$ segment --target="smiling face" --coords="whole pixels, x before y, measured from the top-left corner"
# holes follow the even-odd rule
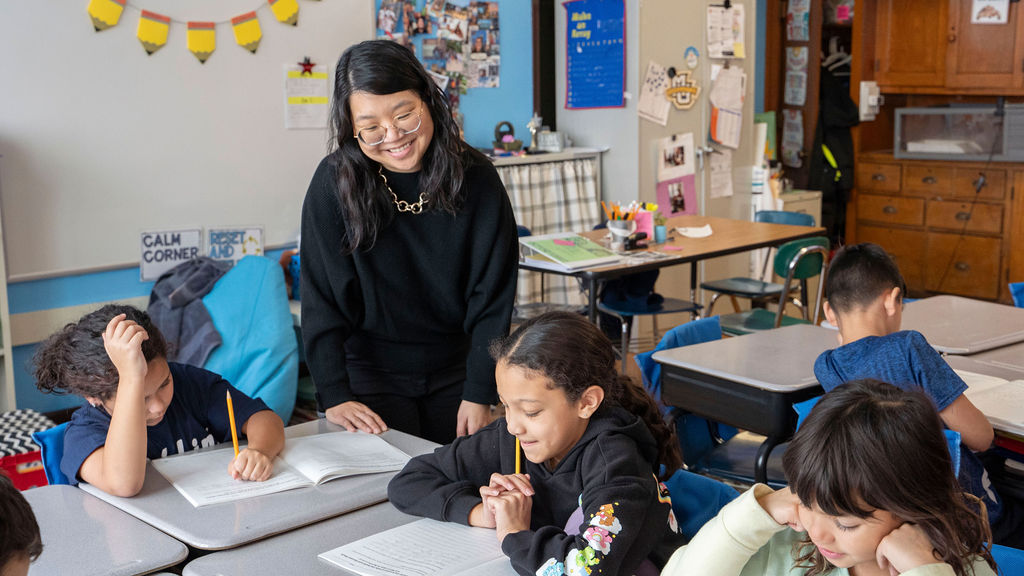
[[[379,163],[392,172],[407,173],[416,172],[422,169],[422,159],[432,140],[434,125],[429,108],[413,90],[404,91],[385,95],[372,94],[364,91],[353,92],[349,99],[349,108],[353,126],[353,136],[357,141],[363,153],[369,158]],[[385,141],[372,147],[357,137],[359,131],[375,127],[386,129]],[[402,124],[402,118],[418,114],[421,121],[420,126],[415,132],[403,135],[395,124]]]
[[[851,568],[864,564],[868,572],[879,569],[876,562],[876,549],[883,538],[902,524],[901,520],[888,511],[875,510],[869,518],[860,518],[854,515],[834,516],[824,513],[815,503],[808,507],[803,505],[799,507],[800,522],[807,532],[811,540],[823,557],[836,567]]]
[[[166,359],[162,357],[158,357],[149,362],[145,383],[145,396],[144,401],[146,409],[146,426],[155,426],[161,422],[173,397],[173,382]],[[116,395],[101,403],[109,415],[113,414],[115,408]]]
[[[578,401],[571,402],[562,389],[556,387],[547,377],[504,362],[498,362],[496,370],[497,390],[501,401],[506,410],[506,420],[509,433],[519,438],[524,453],[529,461],[539,464],[546,464],[551,470],[563,459],[583,435],[588,425],[590,416],[603,398],[603,392],[597,385],[586,390]],[[594,402],[595,390],[600,392],[600,399]]]

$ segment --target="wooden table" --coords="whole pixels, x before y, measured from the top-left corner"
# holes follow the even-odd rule
[[[767,482],[767,461],[774,447],[790,438],[795,431],[797,419],[793,404],[824,393],[813,372],[814,360],[823,352],[836,346],[836,331],[811,325],[793,325],[781,328],[656,352],[652,358],[662,364],[662,399],[666,405],[678,407],[702,417],[766,436],[756,455],[755,478],[757,482]]]
[[[705,216],[685,215],[671,218],[667,222],[670,232],[667,242],[663,244],[649,244],[647,251],[661,252],[673,257],[654,261],[632,262],[627,259],[617,264],[572,271],[555,271],[520,262],[520,268],[534,271],[579,277],[587,284],[589,317],[593,322],[597,316],[597,295],[599,282],[639,272],[687,263],[691,264],[690,279],[690,301],[697,302],[697,263],[702,260],[744,252],[761,248],[777,246],[796,239],[825,235],[825,228],[774,224]],[[703,238],[687,238],[673,229],[680,227],[700,227],[710,224],[713,235]],[[598,242],[605,236],[607,230],[595,230],[578,233]],[[630,251],[625,256],[634,253],[641,251]]]
[[[974,354],[1024,341],[1024,309],[991,302],[949,295],[940,295],[914,301],[906,304],[902,316],[901,329],[916,330],[922,333],[931,345],[940,352],[948,354]]]
[[[228,549],[387,500],[387,484],[395,472],[344,477],[317,486],[292,490],[200,508],[194,507],[148,462],[142,491],[133,498],[122,498],[110,495],[88,484],[80,484],[84,490],[195,548],[206,550]],[[395,430],[388,430],[379,436],[411,456],[431,452],[438,444]],[[344,428],[321,419],[285,428],[286,438],[338,431]],[[228,443],[222,449],[231,449]]]
[[[126,576],[151,573],[182,562],[187,556],[187,549],[185,545],[134,517],[75,487],[64,485],[54,485],[35,488],[22,492],[37,518],[44,547],[42,555],[29,567],[29,575],[84,574],[99,576]]]

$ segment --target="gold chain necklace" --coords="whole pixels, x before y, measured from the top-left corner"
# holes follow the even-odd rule
[[[383,173],[383,169],[381,165],[379,168],[379,174],[383,181],[389,193],[392,195],[393,201],[397,208],[401,212],[410,212],[414,214],[420,214],[423,209],[423,205],[428,203],[428,199],[425,193],[420,193],[418,202],[411,204],[403,200],[399,200],[397,196],[390,187],[386,177]]]

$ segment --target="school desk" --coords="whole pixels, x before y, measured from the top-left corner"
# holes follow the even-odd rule
[[[906,304],[903,311],[901,328],[905,330],[916,330],[922,333],[931,345],[940,352],[948,354],[973,354],[1024,341],[1024,309],[991,302],[949,295],[940,295],[914,301]]]
[[[134,517],[83,491],[69,485],[54,485],[35,488],[22,492],[37,518],[44,547],[41,556],[30,566],[29,575],[78,574],[100,576],[124,576],[151,573],[181,562],[187,557],[187,549],[185,545]]]
[[[1014,389],[994,395],[987,394],[982,396],[977,394],[986,388],[973,387],[968,381],[969,389],[965,394],[989,419],[996,432],[1024,438],[1024,410],[1011,412],[1017,417],[1010,420],[999,418],[996,414],[1005,413],[1008,406],[1012,408],[1012,403],[1024,401],[1024,387],[1015,385]],[[1017,355],[1016,360],[1022,365],[1017,367],[994,363],[980,359],[976,356],[953,356],[944,357],[948,364],[956,370],[991,376],[1009,381],[1024,381],[1024,359]],[[1016,354],[1024,354],[1024,343],[1009,348],[1016,348]]]
[[[596,321],[598,286],[599,282],[639,272],[686,263],[690,263],[690,301],[696,302],[698,281],[697,266],[699,261],[767,247],[774,247],[796,239],[820,236],[825,233],[824,228],[774,224],[705,216],[685,215],[667,219],[671,232],[665,244],[649,244],[649,250],[671,255],[670,259],[631,261],[627,256],[643,251],[629,251],[623,261],[617,264],[572,271],[557,271],[535,266],[525,262],[518,263],[521,269],[582,278],[587,287],[589,318]],[[673,229],[680,227],[700,227],[711,225],[712,235],[702,238],[685,237]],[[578,233],[598,243],[607,234],[607,230],[595,230]]]
[[[183,576],[215,576],[241,574],[249,576],[295,574],[306,576],[338,576],[346,572],[317,558],[319,554],[357,540],[418,519],[400,512],[389,502],[384,502],[234,549],[212,553],[193,560],[184,567]]]
[[[795,431],[796,419],[793,404],[824,393],[814,376],[813,364],[819,354],[837,346],[836,331],[811,325],[794,325],[781,328],[656,352],[652,358],[662,365],[662,399],[666,405],[680,408],[702,417],[766,436],[755,457],[755,480],[766,483],[768,458],[774,447],[790,438]]]
[[[195,548],[206,550],[227,549],[339,515],[386,500],[386,486],[394,472],[346,477],[326,482],[318,486],[297,489],[196,509],[148,462],[142,491],[134,498],[121,498],[107,494],[88,484],[81,484],[83,489]],[[380,437],[412,456],[430,452],[438,444],[395,430],[387,430]],[[343,430],[343,428],[320,419],[285,428],[286,438],[303,436]],[[232,449],[228,442],[221,449]]]

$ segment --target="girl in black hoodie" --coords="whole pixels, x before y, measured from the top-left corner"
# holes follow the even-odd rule
[[[389,498],[398,509],[416,515],[495,529],[502,548],[518,573],[543,576],[587,574],[654,574],[683,539],[677,532],[668,494],[655,475],[663,465],[666,479],[681,463],[675,434],[664,422],[653,399],[627,377],[617,375],[613,348],[606,336],[583,316],[567,313],[547,313],[521,325],[511,336],[494,342],[490,351],[496,362],[497,389],[507,415],[472,435],[412,460],[389,484]],[[521,473],[516,473],[518,439],[525,457]]]

